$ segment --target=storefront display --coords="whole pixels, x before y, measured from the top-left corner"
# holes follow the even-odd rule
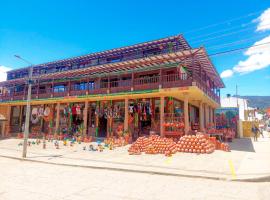
[[[198,135],[184,136],[180,138],[180,139],[176,141],[171,138],[163,138],[157,135],[153,135],[149,137],[140,137],[129,147],[128,151],[130,155],[140,155],[141,153],[152,154],[163,154],[166,156],[170,156],[177,152],[194,153],[199,154],[212,153],[216,150],[230,151],[228,144],[217,141],[215,137],[209,137],[209,135],[201,133],[196,134]]]

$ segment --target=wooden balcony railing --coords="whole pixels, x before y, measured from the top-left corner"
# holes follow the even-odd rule
[[[115,81],[107,82],[98,82],[90,86],[88,85],[82,89],[74,86],[69,89],[66,87],[58,91],[56,90],[54,91],[50,88],[37,90],[35,89],[32,90],[32,99],[41,98],[59,97],[70,96],[77,96],[89,94],[99,94],[116,93],[130,91],[136,91],[153,89],[164,88],[181,87],[192,86],[195,81],[196,86],[202,90],[206,94],[215,101],[219,103],[221,98],[203,81],[197,76],[190,76],[185,73],[181,74],[175,74],[165,75],[161,77],[160,76],[144,77],[132,79]],[[0,95],[0,101],[18,100],[27,99],[27,92],[18,92],[13,94],[4,94]]]

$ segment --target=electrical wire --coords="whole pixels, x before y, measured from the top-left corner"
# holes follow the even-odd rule
[[[235,18],[234,18],[227,20],[212,24],[202,27],[194,29],[184,32],[183,33],[185,34],[195,32],[202,30],[209,29],[209,28],[224,24],[226,24],[233,21],[237,21],[241,19],[247,18],[258,14],[263,12],[264,11],[266,10],[261,10],[259,11],[255,11],[257,12],[250,13],[246,15]]]
[[[270,42],[265,42],[267,43],[263,43],[250,46],[238,48],[225,51],[221,52],[219,52],[207,55],[210,57],[212,57],[224,54],[228,54],[232,52],[235,52],[251,48],[260,46],[270,44]]]
[[[210,38],[207,38],[202,40],[198,40],[194,42],[191,43],[193,43],[206,42],[211,40],[218,39],[229,36],[239,33],[245,32],[246,31],[251,30],[254,28],[252,27],[248,27],[250,28],[243,29],[236,31],[220,35]],[[268,27],[270,24],[266,24],[265,26],[264,24],[264,27]]]
[[[215,45],[208,47],[207,48],[208,50],[217,49],[222,49],[226,47],[233,46],[248,42],[249,41],[251,41],[260,38],[260,40],[266,37],[267,35],[268,37],[268,34],[263,36],[262,35],[256,36],[251,37],[240,40],[235,41],[223,44]]]
[[[192,42],[194,39],[203,38],[206,36],[209,36],[214,35],[218,33],[222,33],[223,32],[232,30],[240,28],[238,27],[240,26],[238,25],[236,26],[228,28],[224,29],[223,29],[213,32],[206,34],[200,35],[196,37],[191,37],[193,38],[189,39],[189,42]],[[255,25],[254,22],[248,22],[250,23],[242,24],[241,25],[240,24],[241,28],[249,26],[250,24]]]

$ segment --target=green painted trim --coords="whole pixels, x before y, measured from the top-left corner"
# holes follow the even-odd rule
[[[32,99],[32,101],[50,101],[62,99],[76,98],[80,99],[94,97],[98,97],[115,96],[125,95],[136,94],[144,94],[157,92],[160,90],[158,89],[154,89],[152,90],[142,90],[138,91],[122,92],[118,93],[100,94],[84,95],[71,97],[67,98],[63,97],[47,98],[37,99]],[[16,101],[12,101],[0,102],[0,106],[1,104],[14,103],[19,103],[26,102],[26,100],[14,100]]]

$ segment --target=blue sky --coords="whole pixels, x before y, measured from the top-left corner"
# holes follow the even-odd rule
[[[19,54],[36,64],[113,48],[182,33],[193,47],[205,46],[210,54],[236,48],[250,46],[257,42],[270,36],[270,30],[266,29],[268,23],[264,26],[265,30],[257,31],[260,21],[253,22],[270,6],[269,0],[252,0],[188,1],[172,0],[160,1],[156,0],[116,1],[94,1],[80,0],[68,1],[60,0],[56,1],[48,0],[4,1],[0,0],[1,9],[0,34],[0,65],[13,69],[25,66],[25,64],[14,58],[13,54]],[[270,95],[270,58],[266,58],[269,52],[269,45],[263,48],[268,52],[258,52],[264,55],[265,60],[255,71],[248,63],[253,65],[255,56],[247,60],[250,56],[245,56],[244,51],[211,57],[219,73],[229,69],[229,77],[223,79],[227,87],[221,91],[223,95],[229,93],[234,94],[237,83],[240,95]],[[228,22],[202,29],[199,28],[225,21]],[[225,48],[224,44],[241,41],[237,44]],[[240,61],[244,61],[243,66],[237,67]],[[228,20],[241,17],[237,20],[229,21]],[[270,14],[267,19],[270,25]]]

